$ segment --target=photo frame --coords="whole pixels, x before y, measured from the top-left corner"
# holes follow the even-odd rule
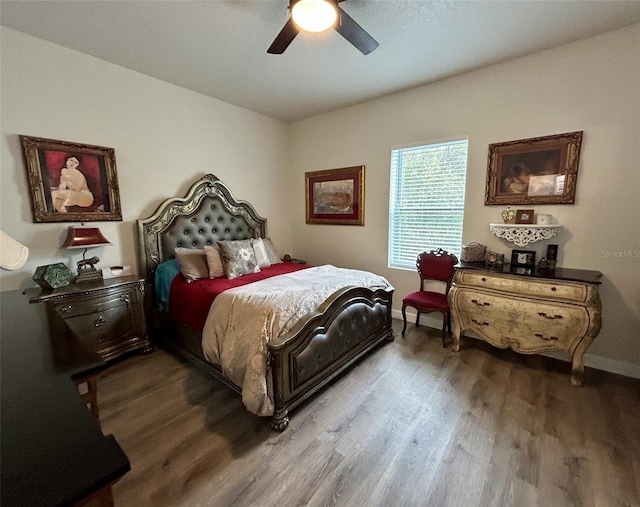
[[[31,199],[33,218],[34,223],[61,222],[121,221],[122,217],[114,149],[110,148],[20,135],[20,138]]]
[[[535,268],[535,264],[536,252],[527,250],[512,250],[511,258],[510,271],[513,274],[532,275]]]
[[[521,209],[516,210],[515,221],[516,224],[534,224],[534,209]]]
[[[487,178],[485,197],[485,205],[574,204],[583,130],[561,134],[492,144],[489,145]]]
[[[364,226],[364,180],[365,166],[354,166],[336,169],[310,172],[305,172],[306,224],[358,225]]]

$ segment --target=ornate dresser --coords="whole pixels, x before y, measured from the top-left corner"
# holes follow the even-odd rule
[[[565,351],[572,356],[571,384],[580,385],[584,369],[582,356],[601,329],[601,304],[598,292],[601,272],[593,271],[558,268],[551,272],[535,272],[529,276],[508,273],[508,265],[502,270],[484,267],[483,263],[462,263],[457,266],[449,296],[453,325],[454,350],[459,351],[461,334],[469,331],[498,348],[510,348],[517,352],[529,354],[555,350]]]

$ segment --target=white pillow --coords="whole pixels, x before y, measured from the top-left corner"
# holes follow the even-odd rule
[[[264,238],[263,243],[265,247],[270,264],[277,264],[283,262],[280,256],[274,246],[270,238]]]
[[[253,239],[252,244],[259,268],[265,268],[270,266],[271,264],[262,238],[256,238],[258,239]]]
[[[218,248],[208,245],[204,247],[204,248],[209,274],[209,278],[213,278],[222,277],[225,275],[219,250]]]

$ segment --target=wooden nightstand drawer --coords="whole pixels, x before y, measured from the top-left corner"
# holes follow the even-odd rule
[[[79,299],[75,298],[69,301],[65,300],[55,303],[55,310],[63,319],[99,313],[121,307],[126,307],[135,303],[136,297],[130,287],[129,290],[119,291],[115,291],[112,293],[93,295],[89,295],[84,299]]]
[[[64,320],[74,333],[84,344],[89,346],[94,350],[98,350],[109,342],[120,341],[131,335],[136,328],[132,313],[127,305],[110,306],[106,310],[101,307],[101,310],[90,313],[75,315]]]

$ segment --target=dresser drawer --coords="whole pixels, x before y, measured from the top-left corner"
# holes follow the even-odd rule
[[[133,304],[137,296],[130,287],[126,289],[104,294],[93,294],[82,299],[76,298],[68,300],[62,300],[55,303],[55,311],[64,319],[106,311],[116,308]]]
[[[66,318],[65,321],[78,339],[93,350],[99,351],[107,347],[112,346],[134,336],[135,326],[133,326],[133,315],[128,305],[118,305],[109,307],[99,312],[84,314]]]
[[[494,276],[484,273],[479,273],[468,270],[457,270],[454,280],[456,284],[490,289],[503,293],[507,293],[529,297],[535,297],[550,300],[583,302],[587,300],[588,292],[586,284],[574,283],[568,281],[556,282],[550,280],[525,278],[521,276],[510,276],[506,275]]]
[[[504,348],[509,347],[518,352],[533,353],[548,350],[564,350],[570,353],[575,346],[587,333],[590,323],[589,315],[585,307],[559,303],[543,303],[468,289],[463,288],[455,292],[454,302],[462,328],[470,330],[494,345]]]

